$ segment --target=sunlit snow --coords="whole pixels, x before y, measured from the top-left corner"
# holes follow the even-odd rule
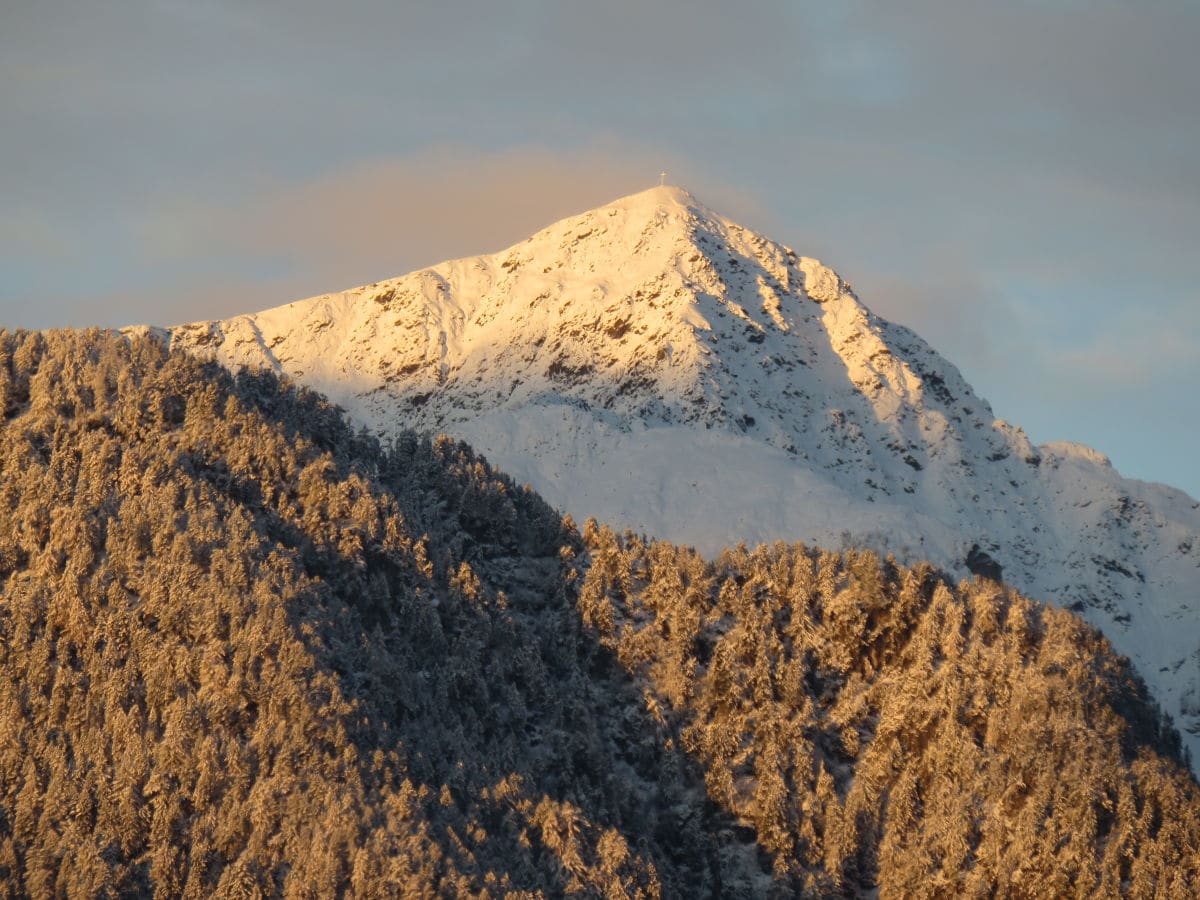
[[[382,433],[410,427],[459,436],[580,521],[587,516],[713,552],[730,543],[798,539],[826,546],[867,545],[909,561],[928,559],[963,577],[973,547],[1002,566],[1005,579],[1027,593],[1080,611],[1129,656],[1182,728],[1195,756],[1200,748],[1200,505],[1179,490],[1122,478],[1098,452],[1065,441],[1033,447],[1022,430],[997,419],[956,370],[912,332],[873,315],[834,271],[708,210],[685,191],[667,185],[557,223],[502,253],[447,262],[392,280],[219,322],[172,328],[173,344],[209,354],[228,365],[266,365],[328,394],[358,421]]]

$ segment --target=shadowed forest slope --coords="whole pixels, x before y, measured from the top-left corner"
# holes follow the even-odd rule
[[[234,375],[145,339],[92,331],[0,336],[0,895],[323,896],[449,895],[754,896],[781,894],[917,896],[978,894],[1183,896],[1195,894],[1200,793],[1179,762],[1179,744],[1124,661],[1077,618],[1033,603],[987,581],[952,588],[930,569],[901,569],[867,554],[817,554],[798,546],[731,551],[709,564],[687,550],[573,525],[459,444],[403,436],[387,448],[353,431],[334,407],[263,374]]]

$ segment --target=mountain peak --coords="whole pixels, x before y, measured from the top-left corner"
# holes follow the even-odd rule
[[[973,394],[956,370],[912,335],[870,315],[835,272],[714,212],[681,187],[659,185],[559,221],[498,254],[450,261],[387,281],[228,321],[176,328],[171,337],[178,345],[213,353],[230,364],[263,364],[308,382],[381,431],[402,423],[419,429],[451,432],[472,427],[490,413],[537,409],[539,415],[582,414],[624,433],[647,428],[696,427],[758,442],[791,459],[812,461],[845,487],[887,497],[919,491],[934,480],[916,473],[957,465],[959,423],[989,435],[988,452],[1032,454],[1008,448],[1010,434],[993,432],[991,410]],[[490,452],[496,447],[472,434]]]
[[[266,366],[327,394],[360,424],[385,435],[407,428],[461,437],[562,510],[714,551],[740,541],[805,540],[821,546],[870,546],[909,561],[925,559],[959,574],[999,572],[1020,590],[1088,612],[1200,736],[1200,688],[1173,674],[1186,664],[1195,684],[1200,630],[1175,626],[1200,619],[1193,584],[1200,557],[1200,516],[1172,495],[1122,479],[1100,455],[1065,443],[1036,449],[1022,430],[998,420],[953,366],[912,332],[872,315],[836,272],[712,211],[683,189],[664,184],[555,223],[500,253],[444,262],[397,278],[249,315],[170,329],[171,344],[214,357],[229,366]]]
[[[690,258],[698,252],[707,257],[717,250],[724,232],[741,232],[745,229],[706,206],[687,190],[673,185],[657,185],[553,223],[517,245],[496,255],[506,261],[531,257],[557,270],[586,269],[618,258],[623,262],[608,274],[628,274],[628,259],[639,259],[634,274],[649,274],[651,268],[660,273],[676,264],[680,256]],[[715,239],[711,246],[697,245],[694,237],[705,232]]]
[[[615,209],[636,213],[648,210],[673,210],[680,209],[707,217],[720,218],[717,214],[700,203],[692,193],[679,186],[663,184],[624,196],[598,208],[595,212],[604,212]]]

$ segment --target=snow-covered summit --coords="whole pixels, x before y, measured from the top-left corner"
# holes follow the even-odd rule
[[[874,316],[835,271],[709,210],[684,189],[653,188],[556,223],[501,253],[445,262],[403,277],[219,322],[172,328],[173,344],[212,354],[228,365],[266,365],[323,391],[365,425],[384,433],[403,427],[446,432],[468,440],[496,463],[578,518],[589,516],[712,551],[731,543],[796,538],[824,545],[865,544],[909,560],[925,558],[956,572],[996,573],[1028,593],[1082,611],[1134,660],[1168,710],[1200,736],[1200,508],[1189,496],[1169,488],[1123,479],[1100,453],[1064,441],[1035,448],[1021,430],[997,419],[955,368],[909,330]]]

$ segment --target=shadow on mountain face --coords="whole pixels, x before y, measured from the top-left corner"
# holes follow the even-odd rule
[[[351,479],[369,464],[385,503],[394,505],[409,534],[420,537],[425,566],[416,573],[368,545],[359,553],[325,543],[306,545],[305,570],[330,582],[343,578],[338,595],[355,599],[352,612],[375,645],[353,674],[339,670],[339,660],[329,660],[339,678],[357,678],[353,693],[374,710],[369,719],[390,726],[402,769],[442,799],[448,785],[458,811],[470,822],[483,822],[487,836],[466,855],[455,846],[450,828],[441,849],[466,867],[476,859],[509,860],[522,856],[521,834],[510,834],[514,809],[527,834],[542,832],[533,855],[553,873],[552,892],[588,883],[580,877],[587,869],[616,868],[602,857],[606,839],[616,857],[637,850],[643,859],[614,881],[622,891],[652,887],[647,862],[672,894],[744,893],[757,861],[753,835],[730,842],[738,827],[704,798],[703,777],[648,713],[641,690],[579,619],[573,600],[579,537],[540,497],[493,471],[464,445],[403,435],[384,450],[368,437],[352,435],[343,419],[316,394],[292,389],[268,375],[243,373],[236,378],[238,396],[295,439],[334,449],[358,444],[352,457],[339,463],[337,478]],[[388,745],[387,736],[374,729],[357,738],[364,751]],[[289,522],[272,513],[263,522],[269,533],[288,536]],[[292,530],[293,546],[304,539]]]
[[[260,374],[235,376],[142,339],[61,333],[0,335],[3,495],[0,517],[0,635],[0,705],[7,719],[0,757],[0,878],[16,891],[204,894],[461,893],[524,891],[695,895],[747,892],[763,876],[754,849],[732,840],[733,823],[705,800],[702,776],[648,713],[638,688],[581,624],[571,600],[578,538],[543,501],[493,472],[464,446],[403,437],[387,448],[353,431],[325,401]]]

